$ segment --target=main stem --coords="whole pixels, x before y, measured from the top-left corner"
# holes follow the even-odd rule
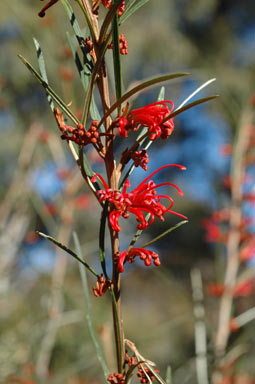
[[[112,277],[113,287],[112,307],[113,317],[114,334],[116,347],[117,364],[119,373],[122,373],[123,369],[124,357],[124,335],[122,315],[121,305],[120,284],[120,275],[117,270],[115,261],[114,256],[119,249],[119,243],[118,234],[116,231],[112,231],[111,236],[112,243],[113,273]]]
[[[118,369],[118,373],[122,373],[123,369],[124,357],[124,335],[122,315],[121,305],[120,282],[120,274],[117,270],[116,255],[119,251],[119,241],[118,232],[114,231],[109,222],[109,227],[111,239],[112,253],[112,266],[113,264],[112,281],[113,285],[112,292],[112,305],[113,319],[114,333],[116,348],[117,363]],[[113,145],[112,140],[108,145],[108,149],[106,155],[106,167],[110,188],[117,190],[118,189],[119,177],[120,176],[116,169],[113,157]]]

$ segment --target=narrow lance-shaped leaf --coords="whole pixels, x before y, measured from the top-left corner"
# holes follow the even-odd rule
[[[151,367],[152,366],[146,363],[145,364],[145,365],[153,374],[154,375],[156,380],[161,384],[166,384],[166,383],[161,377],[154,369],[155,368]]]
[[[91,75],[89,81],[88,90],[87,90],[84,102],[83,110],[82,115],[82,124],[85,125],[88,118],[88,115],[92,98],[95,85],[96,78],[100,70],[100,68],[102,64],[107,47],[110,36],[110,34],[109,33],[108,37],[105,42],[101,45],[99,55],[98,53],[97,61],[94,67]]]
[[[107,379],[109,375],[109,371],[106,364],[103,354],[98,342],[93,328],[91,312],[90,296],[89,293],[86,271],[80,264],[79,266],[82,283],[82,285],[86,301],[87,311],[87,320],[89,332],[93,343],[96,350],[97,357],[103,371],[105,379]],[[73,235],[75,247],[77,253],[82,260],[82,254],[80,244],[77,234],[74,231]]]
[[[47,93],[52,96],[53,99],[72,121],[77,125],[80,122],[77,118],[64,102],[61,99],[44,80],[40,75],[31,65],[25,58],[20,55],[17,56],[21,59],[21,60],[39,81],[41,85],[45,88],[46,92]],[[87,175],[91,177],[95,174],[94,173],[85,155],[83,154],[82,158],[83,164],[84,167]]]
[[[183,107],[176,110],[170,114],[170,115],[163,119],[162,123],[163,123],[171,118],[176,116],[181,113],[196,106],[219,97],[219,95],[213,95],[211,96],[197,100]]]
[[[207,81],[203,84],[200,86],[193,92],[182,102],[179,107],[175,109],[178,110],[181,108],[192,98],[203,89],[216,80],[216,78],[212,78],[214,79],[211,79]]]
[[[112,22],[114,18],[117,13],[118,9],[121,4],[123,0],[115,0],[111,7],[110,8],[105,18],[100,31],[99,41],[99,45],[100,44],[104,41],[107,34],[108,27],[109,27]]]
[[[107,279],[108,279],[107,270],[106,272],[105,253],[105,232],[106,222],[108,211],[108,202],[105,202],[102,212],[101,217],[100,223],[99,238],[99,255],[102,268],[104,274]]]
[[[69,254],[78,261],[90,271],[94,276],[99,277],[99,275],[80,257],[74,252],[66,246],[58,241],[54,238],[43,233],[38,231],[38,235],[52,242],[60,248]]]
[[[165,75],[150,79],[139,84],[135,87],[130,90],[126,93],[115,103],[111,106],[100,122],[99,125],[101,125],[110,114],[121,104],[132,96],[141,91],[145,89],[160,83],[161,82],[163,82],[177,78],[190,75],[189,73],[175,73],[173,74]]]
[[[126,383],[129,384],[131,381],[131,379],[133,375],[134,370],[141,364],[145,362],[143,361],[139,361],[134,365],[133,365],[130,367],[129,368],[126,375]]]
[[[68,0],[61,0],[63,6],[67,13],[69,20],[74,32],[80,48],[83,54],[84,62],[84,72],[87,76],[91,74],[93,67],[93,63],[92,59],[84,45],[84,36],[82,33],[76,17],[72,8]],[[85,69],[87,69],[87,73],[86,74]],[[88,86],[88,82],[87,80],[87,84]]]
[[[81,81],[83,87],[85,92],[87,92],[88,82],[88,78],[86,74],[85,75],[85,70],[80,60],[78,53],[75,48],[71,38],[68,32],[67,33],[67,37],[68,43],[72,52],[76,65]],[[90,108],[90,112],[92,120],[98,120],[98,122],[101,118],[97,107],[93,96],[92,98]]]
[[[146,4],[149,0],[130,0],[128,4],[126,10],[123,14],[120,19],[120,24],[121,24],[125,21],[135,12],[141,7]]]
[[[44,87],[46,91],[59,106],[73,122],[77,125],[79,121],[75,115],[73,113],[63,101],[44,80],[42,77],[32,66],[22,55],[17,55],[20,59],[26,66],[29,70],[37,79],[43,87]]]
[[[92,19],[93,15],[92,15],[90,7],[87,3],[87,0],[85,3],[84,0],[75,0],[78,4],[84,15],[90,31],[91,37],[92,35],[92,40],[95,42],[97,40],[93,22]]]
[[[112,25],[112,32],[113,50],[113,54],[114,74],[115,86],[116,96],[117,101],[121,98],[122,94],[122,84],[121,63],[120,53],[119,40],[119,34],[118,21],[118,17],[117,10],[113,18]],[[118,112],[120,115],[121,109],[121,103],[118,107]],[[117,3],[119,3],[118,0]]]
[[[48,80],[46,72],[45,63],[42,51],[38,41],[34,38],[33,39],[36,49],[38,62],[42,78],[48,85]],[[54,104],[52,98],[48,92],[46,91],[48,102],[53,113],[54,109]]]
[[[188,223],[188,220],[186,220],[179,222],[179,223],[172,227],[167,230],[158,236],[148,242],[141,247],[142,248],[144,248],[154,243],[165,236],[169,233],[173,231],[178,228],[184,224]]]

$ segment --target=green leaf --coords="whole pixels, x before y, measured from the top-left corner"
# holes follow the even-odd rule
[[[153,368],[152,368],[150,364],[145,363],[145,366],[152,372],[155,377],[156,380],[161,384],[166,384],[166,383],[161,377],[158,373],[157,374]]]
[[[92,39],[93,43],[94,42],[97,40],[96,37],[96,33],[94,27],[94,25],[92,20],[93,14],[92,16],[91,10],[88,6],[86,10],[84,6],[85,4],[85,7],[87,2],[84,2],[84,5],[83,2],[80,0],[74,0],[77,2],[81,9],[84,15],[89,28]],[[60,0],[62,1],[64,0]]]
[[[190,75],[189,73],[175,73],[173,74],[165,75],[153,78],[143,82],[139,84],[135,87],[130,90],[126,93],[118,100],[111,106],[100,122],[99,125],[101,125],[109,115],[125,101],[137,93],[145,89],[158,84],[161,82],[163,82],[177,78]]]
[[[64,102],[55,92],[47,83],[42,77],[32,66],[22,55],[18,55],[19,59],[23,62],[32,74],[36,77],[39,82],[45,89],[46,93],[50,95],[52,98],[66,114],[76,125],[80,122],[77,118]]]
[[[106,269],[105,256],[105,233],[106,221],[108,213],[108,202],[106,201],[103,207],[100,223],[99,238],[99,255],[102,268],[104,274],[107,280],[109,280]]]
[[[37,231],[37,234],[42,237],[52,242],[60,248],[69,254],[86,267],[94,276],[99,277],[99,276],[85,261],[65,245],[57,241],[56,239],[41,232]]]
[[[173,112],[167,117],[162,121],[162,123],[179,114],[187,110],[192,108],[197,105],[199,105],[206,102],[214,99],[219,97],[219,95],[215,95],[211,96],[197,100],[183,107],[178,109]]]
[[[119,17],[117,15],[117,11],[122,2],[122,0],[115,0],[107,13],[101,28],[100,32],[99,41],[99,45],[104,41],[106,36],[109,25],[110,25],[115,17],[115,16]]]
[[[80,264],[79,266],[82,283],[84,294],[85,294],[87,310],[87,320],[89,332],[93,343],[96,350],[97,357],[103,371],[105,379],[107,379],[109,375],[109,371],[106,364],[103,354],[96,337],[93,327],[91,312],[91,307],[90,298],[87,279],[86,272],[86,271]],[[75,247],[77,253],[81,259],[83,258],[82,254],[79,240],[77,235],[74,231],[73,236]]]
[[[126,375],[126,382],[127,384],[130,383],[131,377],[132,379],[133,372],[139,365],[145,362],[146,361],[139,361],[134,365],[133,365],[130,367],[129,368]]]
[[[88,75],[92,72],[93,66],[93,61],[87,50],[84,45],[84,34],[82,33],[75,15],[73,10],[68,0],[61,0],[63,6],[67,14],[75,35],[80,48],[83,54],[85,69],[86,67],[89,72],[86,74]]]
[[[121,24],[125,21],[126,21],[128,17],[129,17],[141,7],[146,4],[149,0],[132,0],[128,2],[125,12],[123,14],[120,19],[120,24]]]
[[[122,94],[122,84],[121,63],[120,53],[119,40],[119,34],[118,19],[118,15],[116,11],[112,23],[112,30],[113,50],[113,54],[114,74],[115,83],[116,99],[118,100],[121,98]],[[118,112],[120,115],[121,109],[121,103],[118,107]],[[114,5],[116,5],[115,3],[114,1]],[[117,3],[119,3],[118,0]]]
[[[186,103],[198,93],[207,86],[216,80],[216,78],[212,78],[214,79],[211,79],[207,81],[200,86],[191,94],[184,100],[178,108],[175,109],[178,110],[183,107]]]
[[[34,38],[33,39],[36,49],[38,62],[42,78],[48,85],[48,79],[47,77],[45,64],[43,54],[40,46],[38,41]],[[48,102],[53,113],[54,109],[54,104],[52,98],[48,92],[46,91]]]
[[[166,87],[162,86],[158,95],[157,101],[159,101],[157,102],[161,101],[165,100],[165,88]]]
[[[97,57],[97,61],[94,67],[89,81],[88,90],[85,97],[82,116],[82,124],[85,125],[88,117],[88,113],[93,95],[93,93],[97,76],[99,74],[100,70],[109,41],[111,34],[109,34],[104,43],[100,46],[100,50],[98,55]]]
[[[188,220],[183,220],[185,221],[182,221],[177,224],[173,227],[170,228],[161,234],[145,244],[140,248],[145,248],[150,245],[154,243],[165,236],[169,233],[173,231],[178,228],[184,224],[188,223]]]
[[[88,78],[86,74],[85,75],[85,70],[81,62],[78,54],[74,46],[71,38],[68,32],[67,33],[67,39],[75,61],[77,69],[78,70],[81,81],[83,87],[85,92],[87,92],[88,84]],[[90,114],[92,119],[100,121],[101,117],[95,102],[94,97],[92,97],[90,108]]]

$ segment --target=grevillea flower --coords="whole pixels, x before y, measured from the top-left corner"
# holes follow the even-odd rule
[[[106,281],[101,273],[100,277],[98,277],[97,281],[96,286],[97,287],[93,288],[93,292],[96,297],[100,297],[104,295],[104,294],[111,285],[111,281]]]
[[[150,266],[153,259],[153,263],[157,266],[161,265],[160,264],[159,256],[156,252],[142,248],[131,248],[130,250],[126,250],[116,255],[116,259],[118,260],[118,265],[117,269],[119,273],[124,271],[124,262],[127,261],[130,263],[134,263],[136,255],[137,256],[141,258],[140,259],[144,261],[145,266]]]
[[[173,110],[174,104],[169,100],[164,101],[156,102],[148,105],[144,107],[132,110],[131,110],[123,121],[123,116],[122,118],[119,130],[120,136],[127,137],[128,133],[128,130],[136,130],[140,128],[140,126],[147,126],[150,134],[150,140],[154,140],[160,137],[164,139],[168,138],[171,134],[174,128],[173,118],[166,120],[164,123],[163,120],[169,116]]]
[[[116,190],[109,188],[107,184],[100,174],[95,174],[91,180],[94,183],[97,177],[100,179],[105,189],[96,191],[100,203],[107,201],[113,205],[115,209],[110,212],[109,219],[111,225],[114,230],[120,232],[121,228],[118,223],[120,217],[128,218],[130,213],[134,214],[139,223],[137,229],[143,230],[154,222],[155,216],[164,221],[164,216],[167,212],[172,213],[185,219],[187,219],[187,217],[171,210],[173,204],[173,200],[170,196],[162,195],[157,195],[156,189],[162,186],[166,186],[168,185],[174,187],[177,191],[179,195],[183,195],[182,191],[174,184],[168,182],[159,184],[155,184],[150,178],[162,169],[174,166],[183,170],[187,169],[183,166],[175,164],[170,164],[159,168],[150,175],[135,188],[132,192],[127,192],[127,188],[131,186],[127,178],[122,191]],[[161,199],[166,199],[170,201],[170,205],[167,209],[161,202]],[[150,222],[147,222],[144,216],[144,213],[151,213]]]
[[[43,17],[45,16],[45,13],[47,9],[48,9],[56,3],[59,1],[57,0],[52,0],[48,2],[42,9],[38,14],[38,16]],[[40,0],[42,1],[44,0]]]

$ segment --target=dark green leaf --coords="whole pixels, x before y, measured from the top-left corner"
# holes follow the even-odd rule
[[[129,17],[141,7],[146,4],[149,0],[132,0],[128,2],[125,12],[123,14],[120,19],[120,24],[121,24],[125,21],[126,21],[128,17]]]
[[[38,62],[42,78],[48,85],[48,79],[47,77],[45,64],[42,51],[38,41],[34,38],[33,38],[36,49]],[[53,113],[54,109],[54,104],[52,98],[48,92],[46,91],[48,102]]]
[[[118,17],[118,16],[117,12],[116,12],[113,18],[112,25],[112,30],[113,50],[113,54],[114,74],[115,83],[116,99],[118,100],[121,98],[122,94],[122,85],[121,64],[120,54],[119,39]],[[121,110],[121,103],[118,107],[118,111],[120,114]],[[114,1],[114,5],[116,5],[115,3]],[[119,3],[118,0],[117,3]]]
[[[99,44],[101,44],[105,39],[107,32],[108,28],[112,22],[115,16],[117,16],[117,11],[122,2],[122,0],[115,0],[112,5],[107,14],[102,25],[100,32],[99,40]]]
[[[66,114],[76,125],[80,122],[77,118],[69,108],[64,102],[47,83],[42,77],[32,66],[23,56],[19,55],[18,56],[20,59],[26,66],[29,70],[37,79],[40,83],[45,89],[46,93],[50,95],[52,98]]]
[[[197,100],[189,104],[188,104],[181,108],[176,110],[173,112],[167,117],[162,121],[162,123],[179,114],[189,109],[193,108],[193,107],[201,104],[219,97],[219,95],[215,95],[211,96]]]
[[[169,233],[173,231],[178,228],[184,224],[188,223],[188,220],[185,220],[177,224],[173,227],[172,227],[161,234],[148,242],[141,247],[144,248],[145,248],[150,245],[154,243],[165,236]]]
[[[79,74],[84,91],[87,92],[88,84],[88,77],[85,73],[85,70],[81,63],[78,53],[76,51],[69,33],[67,33],[67,39],[74,58]],[[90,112],[91,118],[94,120],[98,120],[98,122],[101,118],[98,109],[94,100],[94,97],[92,97],[90,108]]]
[[[175,73],[173,74],[165,75],[153,78],[143,82],[139,84],[126,93],[118,100],[112,105],[105,115],[102,120],[101,120],[99,125],[101,125],[109,115],[125,101],[137,93],[145,89],[158,84],[162,82],[170,80],[181,77],[191,75],[188,73]]]
[[[106,269],[105,256],[105,232],[106,222],[108,211],[108,202],[106,201],[103,207],[100,223],[99,238],[99,255],[102,268],[103,271],[106,278],[109,280],[108,277]]]
[[[41,232],[37,232],[40,236],[52,242],[56,245],[63,250],[68,253],[87,268],[93,275],[97,277],[99,276],[85,261],[74,252],[66,246],[63,244],[57,241],[56,239]]]

